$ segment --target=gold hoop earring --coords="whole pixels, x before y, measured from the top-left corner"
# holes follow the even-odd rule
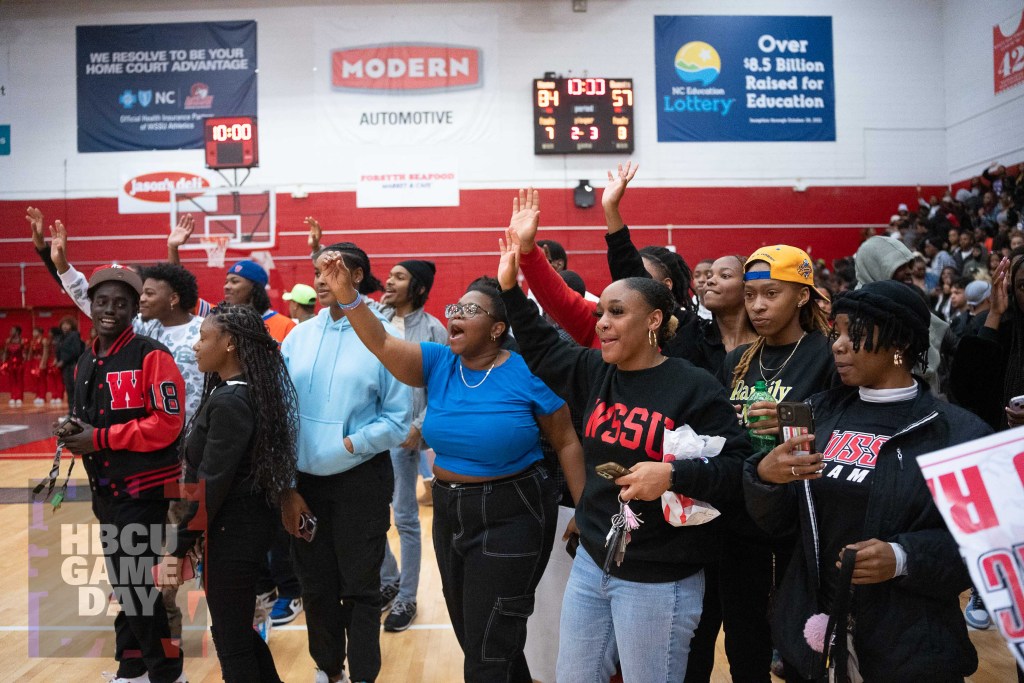
[[[902,355],[900,351],[896,351],[893,358],[893,362],[896,367],[901,367],[903,364],[903,359]]]
[[[649,329],[649,333],[648,337],[649,343],[651,347],[657,347],[657,338],[655,333],[653,329]]]

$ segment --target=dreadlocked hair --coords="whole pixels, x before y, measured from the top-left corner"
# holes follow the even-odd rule
[[[899,350],[903,356],[906,367],[927,370],[929,343],[929,327],[926,321],[916,319],[909,315],[894,315],[887,301],[880,301],[877,296],[868,296],[859,291],[857,297],[841,295],[833,302],[831,319],[844,314],[848,316],[848,336],[854,351],[859,352],[862,346],[867,352],[881,352],[887,350]],[[830,340],[838,338],[838,331],[833,329],[829,336]]]
[[[693,302],[691,289],[692,273],[686,261],[678,254],[664,247],[656,246],[648,246],[639,250],[640,255],[652,262],[659,271],[659,278],[668,278],[672,280],[671,293],[678,307],[691,312],[696,313],[696,308]]]
[[[800,308],[798,313],[801,327],[807,333],[819,332],[828,338],[831,332],[828,317],[816,303],[812,294],[808,302]],[[759,335],[755,341],[745,350],[733,372],[731,388],[735,388],[747,373],[753,360],[765,345],[765,338]]]
[[[1024,312],[1017,303],[1015,296],[1014,284],[1018,273],[1024,265],[1024,254],[1020,254],[1021,247],[1011,253],[1012,263],[1008,277],[1010,325],[1011,330],[1008,360],[1005,372],[1003,406],[1008,405],[1009,399],[1024,393]]]
[[[221,330],[233,338],[253,409],[255,428],[250,447],[252,455],[254,488],[263,490],[272,506],[277,503],[282,492],[290,488],[296,472],[297,404],[297,395],[284,363],[278,344],[267,332],[261,316],[249,305],[229,305],[221,303],[206,316],[215,322]],[[205,375],[201,404],[190,422],[186,432],[190,431],[214,389],[223,380],[215,372]]]

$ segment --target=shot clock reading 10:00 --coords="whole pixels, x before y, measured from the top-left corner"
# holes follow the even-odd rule
[[[633,135],[633,79],[589,78],[535,79],[534,93],[535,154],[604,153],[632,153],[634,148]]]
[[[229,141],[246,141],[252,139],[252,125],[249,123],[236,123],[232,125],[220,124],[211,126],[211,136],[213,140],[218,142]]]

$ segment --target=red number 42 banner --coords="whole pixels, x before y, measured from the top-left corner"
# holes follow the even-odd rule
[[[1024,82],[1024,12],[1018,12],[993,27],[994,89],[995,94],[999,93]]]

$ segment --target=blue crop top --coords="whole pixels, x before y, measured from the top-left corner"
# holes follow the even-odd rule
[[[552,414],[564,405],[564,401],[531,373],[521,356],[515,352],[501,366],[496,366],[481,384],[486,372],[462,368],[465,384],[459,372],[461,359],[446,346],[432,342],[421,342],[423,372],[427,393],[427,408],[422,430],[424,439],[436,453],[435,463],[441,468],[461,475],[499,477],[518,473],[543,457],[540,447],[540,431],[534,416]]]

